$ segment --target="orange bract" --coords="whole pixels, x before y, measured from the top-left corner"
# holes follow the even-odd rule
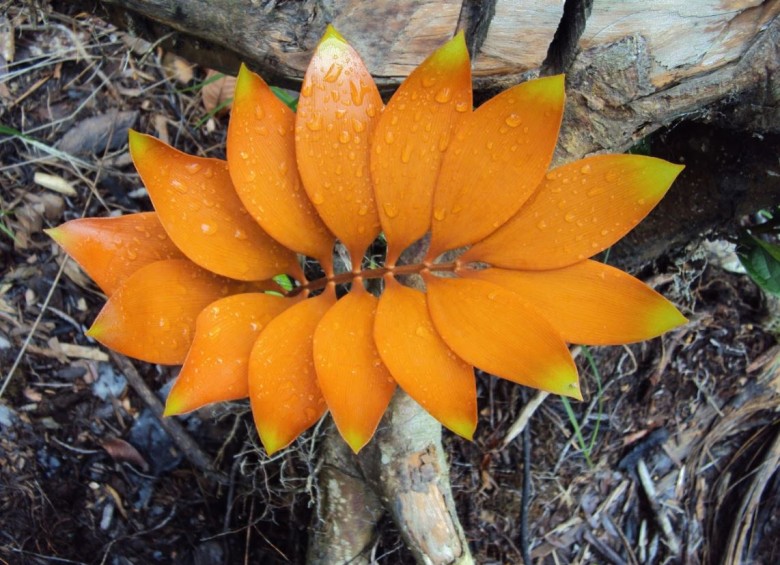
[[[474,367],[528,386],[580,399],[577,372],[566,343],[621,344],[654,337],[686,321],[672,304],[639,281],[618,270],[588,259],[633,228],[660,200],[682,167],[656,159],[630,155],[600,155],[548,171],[565,105],[562,75],[521,83],[472,111],[470,63],[462,34],[451,39],[412,72],[384,109],[376,86],[356,51],[332,27],[328,27],[307,70],[296,115],[280,102],[261,78],[241,68],[228,133],[227,161],[186,155],[142,133],[130,133],[130,151],[157,213],[120,218],[75,220],[49,231],[111,297],[88,333],[112,349],[154,363],[185,363],[166,405],[166,414],[180,414],[211,402],[249,397],[256,427],[268,454],[284,448],[330,409],[339,432],[356,453],[370,440],[398,386],[443,424],[462,437],[472,438],[477,424],[477,390]],[[351,272],[334,272],[332,256],[336,236],[351,255]],[[318,259],[326,276],[310,281],[296,260],[296,252]],[[398,264],[406,247],[422,258],[429,240],[427,259],[415,264]],[[296,279],[286,293],[271,278],[282,273]],[[473,246],[446,264],[439,259],[467,245]],[[372,244],[382,229],[387,239],[384,265],[381,243]],[[410,275],[424,291],[401,286]]]

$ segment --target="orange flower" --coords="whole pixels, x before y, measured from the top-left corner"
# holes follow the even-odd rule
[[[682,168],[654,158],[631,155],[596,156],[548,171],[564,108],[564,77],[538,78],[510,89],[472,110],[470,63],[462,34],[436,51],[407,78],[386,107],[360,57],[331,26],[317,47],[304,81],[296,115],[280,102],[261,78],[242,67],[239,75],[227,140],[227,162],[183,154],[151,137],[132,132],[129,149],[157,212],[106,219],[74,220],[48,232],[99,284],[110,298],[88,334],[112,349],[149,362],[184,364],[166,405],[166,414],[181,414],[211,402],[249,397],[260,438],[269,454],[287,445],[329,409],[342,436],[356,453],[370,440],[398,384],[446,427],[471,439],[477,420],[474,366],[521,384],[580,399],[577,372],[565,343],[618,344],[652,338],[686,321],[673,305],[641,282],[616,269],[588,259],[617,241],[655,206]],[[387,238],[385,265],[363,270],[361,257],[381,231]],[[430,232],[428,259],[414,266],[397,264],[402,251]],[[350,251],[353,271],[334,274],[332,256],[336,238]],[[307,281],[297,259],[303,255],[317,259],[326,273],[323,279]],[[396,275],[421,274],[426,293],[399,284]],[[286,293],[271,279],[282,272],[297,279],[297,287]],[[369,293],[362,282],[382,278],[381,298]],[[443,253],[469,246],[457,259],[442,260]],[[336,283],[352,283],[348,293],[337,300]]]

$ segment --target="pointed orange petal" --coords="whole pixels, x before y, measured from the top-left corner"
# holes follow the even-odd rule
[[[104,345],[125,355],[152,363],[169,364],[179,364],[183,362],[192,341],[197,315],[210,303],[226,295],[241,292],[246,288],[244,284],[217,276],[196,266],[188,260],[166,260],[148,264],[129,276],[110,298],[87,333]]]
[[[216,301],[206,307],[197,318],[193,342],[186,359],[166,402],[165,415],[175,415],[191,411],[213,402],[241,399],[249,395],[248,374],[248,359],[253,346],[260,332],[273,319],[293,304],[296,300],[259,293],[245,293],[227,297]]]
[[[237,80],[227,138],[227,156],[231,178],[239,197],[250,213],[267,233],[290,249],[319,259],[331,256],[334,239],[319,217],[304,190],[297,169],[294,132],[295,114],[279,100],[263,80],[242,65]]]
[[[427,411],[449,429],[468,439],[472,439],[477,422],[476,383],[473,368],[455,355],[435,330],[426,305],[425,294],[403,286],[388,277],[386,286],[379,303],[374,328],[374,337],[383,360],[398,384]]]
[[[661,199],[683,167],[655,158],[638,155],[603,155],[582,160],[551,170],[535,196],[517,215],[498,231],[472,248],[462,257],[462,261],[483,261],[496,266],[521,269],[551,269],[566,266],[590,257],[612,245],[641,221]]]
[[[251,352],[249,360],[249,390],[254,421],[263,445],[269,455],[288,445],[322,416],[326,409],[325,401],[320,391],[314,366],[312,343],[315,329],[326,312],[334,303],[333,292],[327,292],[315,298],[305,300],[293,306],[272,320],[261,333]]]
[[[426,273],[424,277],[427,286],[429,311],[435,327],[449,347],[465,361],[495,375],[524,385],[575,398],[581,398],[576,368],[565,344],[560,336],[546,320],[525,304],[522,297],[500,286],[481,280],[450,278],[440,278]]]
[[[615,345],[651,339],[687,321],[672,303],[640,281],[624,272],[597,262],[587,260],[564,268],[547,271],[517,271],[501,269],[469,270],[461,271],[461,276],[493,282],[515,292],[549,321],[567,342],[594,345]]]
[[[445,251],[476,242],[484,238],[509,219],[530,196],[542,180],[551,160],[561,121],[564,102],[564,83],[563,74],[526,82],[504,92],[485,103],[460,123],[444,157],[434,198],[431,251],[430,256],[434,257]]]
[[[380,228],[369,172],[369,143],[382,107],[382,101],[372,77],[357,52],[329,25],[328,29],[316,49],[305,76],[298,105],[295,129],[297,162],[306,191],[328,227],[347,247],[353,256],[361,257],[366,248],[379,232]]]
[[[319,385],[339,432],[356,454],[371,439],[385,411],[396,388],[396,384],[387,369],[382,363],[373,340],[373,324],[378,299],[364,290],[354,290],[339,300],[321,320],[314,335],[314,356]]]
[[[261,280],[289,271],[295,262],[295,255],[270,238],[247,213],[233,188],[225,161],[187,155],[150,136],[131,131],[129,137],[130,152],[136,167],[147,189],[162,224],[170,237],[189,259],[206,269],[221,275],[240,280]]]
[[[129,275],[149,263],[167,259],[183,259],[184,255],[179,251],[168,237],[154,212],[107,218],[85,218],[70,221],[45,232],[51,237],[78,263],[109,297]]]
[[[435,52],[413,71],[396,92],[380,117],[372,145],[371,170],[381,223],[388,241],[388,264],[392,265],[403,250],[429,230],[433,205],[433,191],[444,153],[455,125],[472,110],[471,78],[470,60],[462,32]]]

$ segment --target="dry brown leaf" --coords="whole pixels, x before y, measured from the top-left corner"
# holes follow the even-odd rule
[[[142,471],[147,472],[150,466],[136,448],[126,441],[119,438],[110,438],[103,441],[101,445],[106,452],[111,456],[113,460],[120,463],[127,462],[139,467]]]
[[[226,75],[213,79],[222,73],[210,69],[207,71],[206,80],[207,84],[201,89],[203,108],[209,113],[214,111],[229,99],[232,99],[236,82],[236,77]],[[231,106],[228,103],[224,108],[220,109],[219,113],[227,112]]]
[[[71,128],[65,134],[55,145],[60,150],[72,155],[102,154],[105,150],[115,150],[127,143],[128,130],[135,124],[140,114],[136,111],[111,111],[81,121]]]
[[[164,72],[167,78],[181,84],[187,84],[193,79],[194,75],[193,69],[194,65],[181,57],[171,53],[166,53],[163,57],[162,63]]]
[[[162,114],[156,113],[153,116],[152,121],[158,138],[166,144],[170,144],[167,125],[168,121],[167,117]]]

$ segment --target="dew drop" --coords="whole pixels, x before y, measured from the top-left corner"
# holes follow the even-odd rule
[[[605,189],[602,187],[594,187],[586,193],[588,197],[592,197],[596,196],[605,192]]]
[[[173,188],[179,192],[179,193],[184,194],[187,192],[187,188],[185,184],[180,181],[176,179],[172,179],[170,183]]]
[[[307,82],[303,84],[301,91],[301,95],[304,97],[310,97],[312,93],[312,86],[311,82]]]
[[[247,179],[250,181],[254,181],[256,177],[256,173],[254,169],[251,169],[247,171]]]
[[[637,204],[641,206],[645,204],[646,203],[646,199],[644,198],[640,198],[637,200]]]
[[[398,207],[391,203],[384,203],[383,206],[386,215],[390,218],[394,218],[398,216],[399,212]]]
[[[312,202],[316,204],[321,204],[325,201],[324,195],[320,192],[316,192],[312,197]]]
[[[435,208],[433,215],[436,220],[441,221],[445,219],[446,215],[446,209],[442,208],[437,208],[436,210]]]
[[[363,216],[367,215],[368,211],[368,206],[364,204],[363,204],[359,207],[358,212],[358,214],[359,216]]]
[[[370,103],[367,107],[366,110],[366,114],[370,117],[374,117],[376,114],[376,108],[374,104]]]
[[[323,79],[324,81],[332,83],[337,81],[341,74],[343,70],[343,66],[337,63],[333,63],[328,69]]]
[[[456,111],[462,113],[466,112],[470,109],[470,105],[468,102],[462,101],[463,102],[458,102],[455,107]]]
[[[434,98],[436,102],[444,104],[449,102],[452,98],[452,90],[448,87],[444,87],[438,91]]]
[[[413,148],[411,144],[407,144],[404,148],[402,154],[401,159],[403,163],[407,163],[410,161],[413,150]]]
[[[338,138],[341,143],[345,144],[349,142],[351,138],[351,136],[350,132],[346,130],[342,130],[339,134]]]
[[[547,229],[547,222],[544,220],[542,220],[537,223],[537,228],[541,230],[544,230],[546,227]]]
[[[365,96],[366,90],[362,83],[359,83],[355,81],[350,81],[350,94],[353,104],[357,106],[361,106],[363,102]]]
[[[385,142],[388,144],[392,144],[394,141],[394,135],[392,131],[388,130],[385,134]]]
[[[420,325],[416,327],[415,333],[418,337],[425,338],[429,337],[430,333],[427,328],[421,325]]]
[[[201,167],[202,168],[200,164],[195,162],[191,162],[193,163],[189,163],[184,166],[185,170],[190,174],[195,174],[200,171]]]
[[[365,130],[365,125],[362,121],[357,119],[353,119],[352,121],[352,125],[353,129],[356,133],[359,133]]]
[[[311,131],[318,131],[322,129],[323,124],[322,115],[316,115],[306,122],[306,127]]]
[[[606,236],[609,232],[609,230],[607,229],[602,229],[600,232],[600,233],[602,236]]]
[[[429,88],[436,84],[437,80],[436,76],[427,75],[422,78],[422,84],[424,88]]]
[[[519,126],[522,121],[522,117],[515,113],[513,113],[506,117],[505,121],[506,125],[507,125],[513,128]]]
[[[264,118],[265,113],[263,108],[262,105],[258,104],[255,107],[255,113],[256,119],[260,120]]]
[[[233,234],[235,239],[242,240],[246,240],[248,237],[245,231],[241,229],[236,229]]]
[[[586,164],[581,167],[580,172],[583,174],[590,174],[592,170],[590,165],[588,164]]]
[[[205,222],[201,224],[200,229],[201,227],[201,232],[206,235],[213,235],[217,230],[216,224]]]
[[[345,116],[347,112],[346,109],[342,108],[338,108],[340,109],[337,109],[335,114],[337,119],[341,119]]]
[[[497,292],[493,291],[493,292],[488,293],[487,298],[490,300],[495,300],[496,296],[497,296]]]
[[[242,150],[239,154],[241,158],[242,159],[246,160],[249,158],[249,154],[247,152],[243,151]]]
[[[616,181],[618,177],[618,173],[614,171],[610,171],[605,174],[605,180],[608,182],[612,182]]]
[[[127,256],[130,260],[134,260],[137,259],[138,255],[136,250],[132,248],[128,248],[126,252]]]
[[[166,330],[170,330],[170,325],[168,320],[164,317],[160,317],[158,321],[158,325],[161,329]]]

